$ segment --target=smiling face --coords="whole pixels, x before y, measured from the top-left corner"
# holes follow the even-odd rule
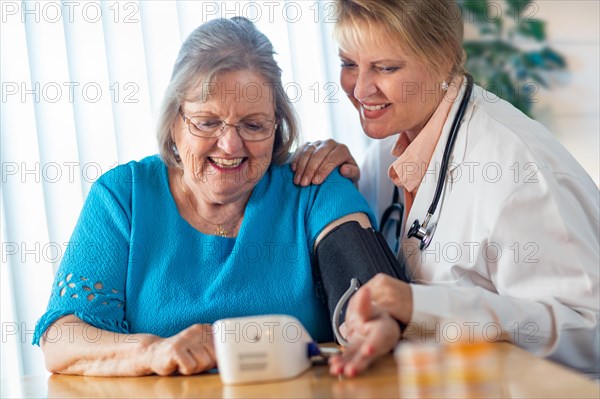
[[[423,63],[404,52],[398,44],[383,38],[383,34],[374,33],[355,36],[361,38],[360,43],[356,42],[339,51],[342,67],[340,79],[342,88],[360,114],[360,119],[363,130],[369,137],[381,139],[406,130],[413,139],[426,123],[443,97],[440,84],[444,77],[434,77]]]
[[[242,140],[234,126],[226,126],[223,136],[216,138],[205,138],[192,135],[180,114],[173,124],[172,135],[181,159],[186,185],[190,186],[198,200],[202,200],[209,204],[225,204],[247,199],[250,195],[254,187],[266,171],[272,159],[275,134],[262,141],[251,142]],[[181,103],[181,113],[188,118],[201,116],[224,121],[230,125],[256,119],[275,121],[275,110],[272,93],[270,87],[262,76],[252,71],[243,70],[223,73],[218,75],[210,86],[210,94],[205,101],[186,100]],[[200,98],[201,87],[186,93],[186,99]]]

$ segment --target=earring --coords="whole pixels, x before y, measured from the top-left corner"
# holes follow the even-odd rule
[[[447,91],[449,88],[449,84],[445,81],[443,81],[441,85],[441,89],[444,91]]]
[[[175,157],[176,161],[180,162],[181,160],[178,150],[175,144],[172,145],[172,150]]]

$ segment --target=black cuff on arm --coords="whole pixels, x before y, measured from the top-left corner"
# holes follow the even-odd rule
[[[319,296],[326,302],[331,319],[337,303],[349,286],[352,278],[356,278],[360,285],[364,284],[377,274],[384,273],[409,283],[408,278],[404,270],[380,233],[371,228],[363,228],[357,221],[350,221],[342,224],[333,229],[321,239],[315,250],[313,262],[313,272]],[[401,332],[405,329],[400,322]]]

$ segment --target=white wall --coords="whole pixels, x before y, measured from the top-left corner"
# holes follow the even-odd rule
[[[534,112],[537,119],[551,129],[565,146],[579,161],[598,185],[600,180],[600,54],[600,2],[593,0],[572,0],[550,1],[537,1],[539,7],[538,18],[547,21],[547,32],[551,46],[566,57],[569,73],[562,77],[562,81],[556,82],[551,91],[541,91]]]

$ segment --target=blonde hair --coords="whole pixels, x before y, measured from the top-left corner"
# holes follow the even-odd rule
[[[464,73],[464,65],[466,55],[462,47],[463,33],[463,21],[459,7],[454,0],[387,0],[383,1],[363,0],[336,0],[337,21],[334,30],[334,35],[343,51],[357,45],[367,38],[382,41],[386,36],[397,42],[408,55],[414,57],[431,71],[432,75],[439,78],[445,78]]]
[[[177,57],[158,117],[157,134],[160,156],[167,165],[180,168],[182,163],[177,154],[171,131],[175,118],[179,116],[179,110],[184,97],[189,90],[200,86],[201,90],[200,98],[205,99],[210,93],[211,84],[219,73],[243,70],[251,70],[261,75],[273,90],[272,96],[274,104],[277,126],[273,151],[273,163],[282,164],[286,162],[298,137],[298,125],[294,111],[284,89],[281,78],[282,72],[274,58],[275,52],[271,43],[265,35],[258,31],[252,22],[242,17],[234,17],[230,19],[215,19],[204,24],[195,29],[184,42]]]

